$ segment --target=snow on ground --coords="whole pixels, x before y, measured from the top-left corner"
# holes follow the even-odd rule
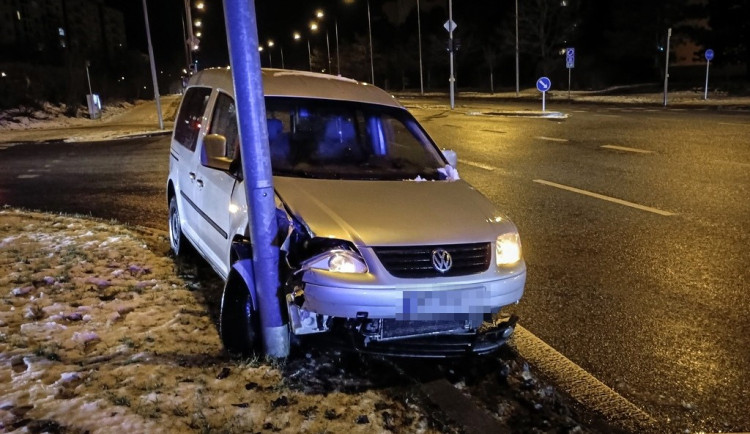
[[[154,101],[139,100],[132,104],[124,102],[105,105],[100,119],[90,119],[86,117],[65,117],[66,106],[44,103],[41,109],[35,110],[25,107],[16,108],[0,111],[0,143],[25,142],[59,140],[71,142],[107,140],[142,134],[167,133],[171,131],[174,119],[181,99],[181,95],[168,95],[160,98],[162,117],[164,128],[160,130],[158,115]]]
[[[176,270],[174,260],[149,248],[147,236],[111,222],[15,210],[7,207],[0,210],[0,426],[0,431],[37,432],[256,432],[262,430],[288,432],[381,432],[395,429],[406,432],[435,432],[420,409],[390,395],[386,389],[372,389],[350,394],[332,390],[317,393],[290,387],[283,375],[281,363],[263,360],[232,361],[226,358],[208,308],[213,302]]]

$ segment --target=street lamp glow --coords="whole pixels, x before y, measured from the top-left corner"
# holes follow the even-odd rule
[[[0,76],[4,78],[8,76],[5,74],[7,73],[3,72],[1,74],[0,72]]]
[[[203,10],[205,6],[205,3],[201,1],[200,1],[196,4],[196,8],[199,10]]]
[[[310,28],[312,31],[316,31],[318,28],[318,24],[314,22],[310,24]]]
[[[196,27],[200,28],[202,25],[202,21],[200,20],[196,20],[194,23],[195,27]]]
[[[197,37],[201,37],[202,36],[202,32],[199,31],[195,33],[196,38]]]
[[[274,42],[272,40],[268,40],[268,44],[267,42],[269,48],[274,46]]]
[[[263,46],[259,46],[258,49],[259,52],[262,52],[264,50]]]
[[[316,16],[317,18],[322,19],[324,16],[324,12],[322,10],[318,10],[317,12],[316,10]]]
[[[298,40],[301,39],[301,34],[298,32],[294,32],[293,35],[294,40]]]

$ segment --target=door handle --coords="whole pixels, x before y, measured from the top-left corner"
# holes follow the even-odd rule
[[[203,179],[199,179],[195,182],[197,183],[199,187],[203,187],[203,183],[204,184],[202,180]]]
[[[196,173],[194,172],[189,172],[189,176],[191,180],[195,180],[196,178]]]

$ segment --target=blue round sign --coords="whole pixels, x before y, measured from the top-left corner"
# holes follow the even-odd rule
[[[551,87],[551,80],[547,77],[541,77],[537,80],[536,85],[537,89],[541,92],[545,92],[548,91]]]
[[[711,49],[707,49],[705,52],[705,57],[707,61],[711,61],[714,57],[714,51]]]

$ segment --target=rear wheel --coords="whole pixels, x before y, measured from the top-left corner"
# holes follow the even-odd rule
[[[180,256],[185,253],[186,247],[186,241],[182,232],[181,225],[181,219],[177,203],[176,196],[171,196],[169,203],[169,218],[168,225],[169,229],[170,247],[176,256]]]
[[[220,334],[225,349],[231,354],[246,357],[261,354],[261,339],[258,313],[254,306],[247,286],[241,277],[236,272],[232,271],[227,281],[222,299],[220,319]]]

